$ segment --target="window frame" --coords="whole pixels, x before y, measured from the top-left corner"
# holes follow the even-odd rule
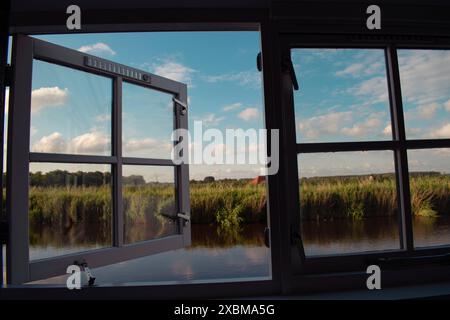
[[[188,164],[184,163],[178,165],[167,159],[132,157],[122,157],[122,81],[149,89],[171,94],[174,107],[174,129],[188,129],[187,96],[187,85],[133,68],[27,36],[23,35],[14,35],[13,44],[14,82],[11,88],[11,107],[9,122],[8,144],[10,148],[7,163],[8,180],[7,199],[7,214],[10,222],[9,243],[7,250],[7,269],[8,283],[16,285],[57,275],[65,274],[67,266],[77,261],[85,260],[91,268],[106,265],[191,245],[190,223],[181,217],[173,217],[178,226],[178,234],[128,244],[124,243],[124,214],[122,202],[122,165],[162,166],[173,167],[174,173],[175,197],[177,212],[190,215],[189,190],[189,171]],[[111,166],[112,188],[112,246],[37,260],[29,260],[29,215],[28,210],[29,166],[31,162],[104,164]],[[81,71],[99,75],[111,79],[112,83],[111,156],[95,155],[45,153],[30,152],[30,137],[32,70],[33,63],[35,59]],[[88,57],[149,75],[150,82],[140,81],[130,76],[92,67],[86,64]]]
[[[305,276],[323,275],[338,272],[352,272],[365,271],[368,265],[385,263],[389,266],[389,261],[393,259],[424,258],[430,257],[430,261],[437,256],[450,253],[450,244],[431,247],[414,248],[407,149],[450,148],[450,139],[424,139],[418,140],[406,139],[400,78],[397,53],[397,49],[450,49],[450,45],[434,44],[432,39],[419,39],[417,45],[411,44],[415,39],[375,36],[299,34],[281,34],[281,58],[283,62],[284,70],[281,83],[283,95],[282,99],[284,126],[289,139],[291,152],[287,152],[286,170],[292,173],[285,178],[288,201],[290,205],[291,255],[290,260],[294,281],[298,285],[303,286],[297,282],[304,281]],[[352,151],[394,151],[395,173],[397,188],[397,198],[399,213],[399,229],[400,249],[317,256],[305,256],[301,236],[301,232],[299,188],[288,189],[288,185],[298,185],[298,172],[297,155],[301,153],[346,152]],[[392,132],[392,140],[374,141],[339,142],[326,142],[298,143],[296,137],[293,89],[291,75],[286,66],[291,58],[291,49],[301,49],[303,48],[326,49],[332,48],[345,49],[383,49],[385,53],[386,72],[389,96],[389,103]],[[301,83],[301,75],[296,75],[300,78]]]
[[[103,298],[107,296],[111,298],[171,298],[232,297],[254,295],[286,294],[294,292],[320,292],[343,289],[365,288],[366,275],[365,271],[354,273],[338,273],[314,275],[293,275],[291,262],[296,256],[291,242],[290,217],[288,213],[292,208],[292,204],[287,202],[291,188],[287,183],[289,176],[285,159],[293,159],[290,155],[292,142],[285,127],[286,117],[286,93],[281,91],[290,87],[283,82],[289,80],[284,73],[280,53],[282,32],[293,34],[305,33],[310,42],[319,36],[324,44],[336,43],[335,36],[326,36],[332,33],[349,33],[339,37],[339,43],[368,42],[387,44],[394,40],[405,45],[413,44],[436,46],[450,45],[450,39],[442,28],[423,29],[422,20],[418,19],[419,23],[405,25],[398,23],[404,15],[399,15],[382,29],[388,37],[371,36],[367,30],[361,31],[360,19],[354,19],[351,24],[342,24],[342,18],[323,24],[321,20],[310,27],[311,18],[295,17],[286,21],[274,21],[269,16],[269,11],[261,10],[257,12],[252,8],[251,10],[239,9],[225,13],[221,11],[219,19],[214,10],[198,11],[181,10],[174,16],[174,10],[144,12],[140,9],[125,11],[140,16],[134,19],[123,18],[123,10],[118,10],[104,18],[95,14],[85,16],[82,32],[185,31],[260,31],[263,69],[262,73],[263,77],[265,121],[267,129],[280,129],[281,159],[279,174],[267,177],[268,210],[270,231],[272,279],[245,279],[221,280],[196,283],[161,285],[153,283],[113,287],[95,287],[88,290],[69,291],[64,287],[50,287],[41,285],[12,287],[1,291],[5,298],[47,298],[69,299],[74,297],[81,298]],[[28,13],[21,14],[16,12],[12,16],[14,20],[9,29],[11,33],[20,32],[28,34],[55,33],[70,33],[60,21],[59,15],[50,11],[47,20],[31,21]],[[398,272],[383,272],[383,286],[416,283],[420,281],[441,281],[449,278],[448,269],[429,265],[419,273],[415,270],[402,270]],[[324,8],[319,4],[311,10],[313,16],[321,16]],[[142,15],[153,14],[157,17],[156,22],[150,21]],[[420,15],[423,11],[422,7],[414,7],[411,11]],[[325,13],[329,22],[328,12],[336,12],[336,6],[331,6]],[[403,36],[407,27],[407,34],[423,34],[423,36]],[[206,22],[204,16],[213,16]]]

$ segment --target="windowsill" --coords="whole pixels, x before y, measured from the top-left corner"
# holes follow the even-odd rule
[[[246,299],[279,300],[394,300],[417,299],[450,299],[450,282],[445,282],[443,283],[438,283],[410,286],[393,287],[379,290],[361,290],[345,291],[328,293],[308,294],[281,296],[272,296],[252,297]]]

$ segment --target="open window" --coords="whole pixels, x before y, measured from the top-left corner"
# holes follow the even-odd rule
[[[174,129],[187,129],[187,85],[81,52],[19,34],[13,40],[13,81],[10,92],[9,131],[7,210],[9,221],[9,243],[7,253],[7,266],[8,284],[21,284],[66,273],[67,266],[85,262],[92,268],[189,246],[191,241],[189,217],[189,179],[188,164],[176,165],[171,159],[171,150],[174,143],[172,133]],[[32,237],[37,233],[44,232],[39,221],[45,221],[47,237],[56,237],[65,249],[46,246],[44,237]],[[127,232],[136,221],[144,221],[141,233]],[[64,193],[56,200],[51,197],[56,193]],[[67,232],[75,232],[76,236],[68,237]],[[88,236],[96,233],[95,240]],[[77,199],[83,193],[83,201]]]

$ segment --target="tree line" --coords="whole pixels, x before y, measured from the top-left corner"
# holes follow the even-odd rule
[[[112,176],[110,172],[93,171],[87,172],[84,171],[70,172],[66,170],[56,170],[44,173],[40,171],[29,173],[29,178],[30,186],[43,187],[70,187],[68,186],[78,187],[82,186],[87,187],[99,187],[105,185],[110,185],[112,180]],[[125,185],[132,185],[134,186],[145,185],[146,181],[142,175],[131,175],[129,176],[123,177],[122,182]],[[6,184],[6,175],[4,175],[3,183]]]

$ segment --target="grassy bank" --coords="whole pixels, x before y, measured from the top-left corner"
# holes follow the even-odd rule
[[[300,196],[302,218],[311,220],[330,219],[357,219],[375,216],[394,216],[397,212],[396,190],[394,177],[387,175],[367,177],[313,178],[301,180]],[[214,224],[226,228],[247,223],[264,221],[266,217],[266,207],[265,184],[251,185],[246,181],[218,181],[209,183],[200,182],[192,183],[190,189],[192,222],[196,224]],[[30,187],[30,219],[32,223],[57,224],[68,227],[72,223],[81,221],[89,223],[109,223],[112,211],[110,189],[106,187],[92,187],[77,187]],[[445,175],[420,175],[411,178],[412,207],[415,214],[423,216],[446,215],[450,214],[450,177]],[[163,212],[173,210],[173,189],[164,185],[154,186],[126,187],[123,194],[126,213],[126,221],[131,222],[148,221],[148,216],[156,214],[161,220]]]

